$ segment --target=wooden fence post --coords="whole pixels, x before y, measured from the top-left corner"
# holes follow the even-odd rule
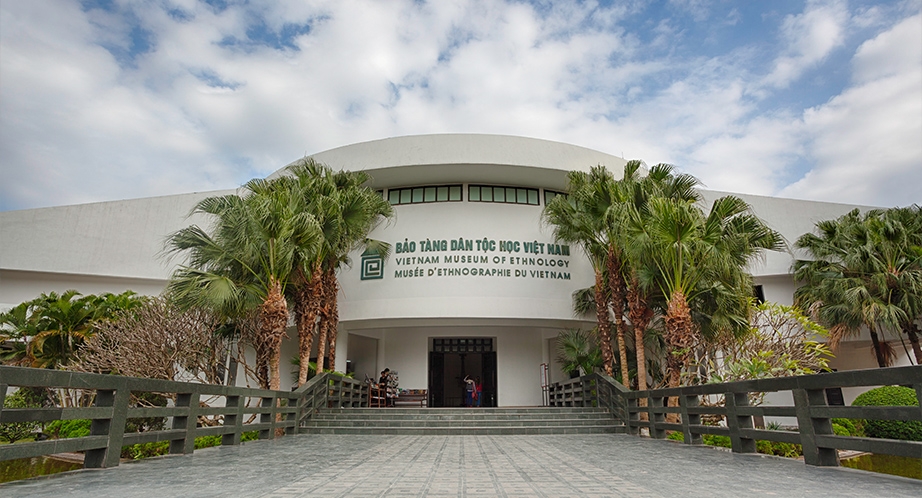
[[[836,448],[817,447],[816,435],[833,435],[831,420],[827,418],[816,418],[812,416],[812,406],[826,406],[825,389],[793,389],[793,395],[804,457],[805,464],[819,466],[838,466],[838,457]]]
[[[691,433],[690,425],[700,425],[700,414],[690,414],[688,409],[699,406],[699,395],[682,395],[679,397],[681,412],[682,424],[684,440],[685,444],[702,444],[702,436],[698,433]]]
[[[627,430],[629,434],[636,436],[640,436],[640,428],[639,423],[641,419],[639,411],[632,411],[631,408],[640,408],[639,398],[635,397],[626,399],[626,419],[625,423],[627,426]]]
[[[103,389],[97,390],[94,406],[99,407],[112,407],[112,413],[111,418],[103,419],[93,419],[91,423],[90,435],[108,435],[108,443],[106,448],[101,448],[85,451],[84,468],[101,468],[118,466],[123,441],[130,394],[126,380],[119,380],[115,390],[109,389]]]
[[[661,429],[658,424],[665,423],[666,419],[664,413],[656,413],[654,408],[664,408],[667,404],[668,397],[661,396],[653,397],[652,392],[648,391],[648,414],[650,423],[649,427],[650,437],[656,439],[664,439],[666,436],[665,429]]]
[[[285,417],[286,422],[290,423],[291,425],[285,429],[286,435],[292,435],[297,434],[299,427],[300,413],[301,405],[300,400],[304,397],[298,396],[300,397],[288,397],[286,401],[286,408],[289,410]]]
[[[232,433],[226,433],[222,435],[222,445],[240,445],[242,435],[243,413],[243,406],[242,397],[238,395],[225,395],[225,407],[237,409],[232,413],[224,414],[224,427],[233,426],[234,429]]]
[[[754,427],[751,415],[739,415],[736,407],[744,407],[749,406],[748,392],[735,393],[731,392],[724,394],[725,398],[725,406],[727,410],[727,420],[732,452],[739,453],[756,453],[756,443],[754,439],[740,437],[740,429],[750,429]]]
[[[260,413],[260,423],[270,423],[270,428],[259,431],[259,439],[275,439],[275,397],[274,396],[264,397],[266,396],[260,398],[260,408],[270,408],[269,413]]]
[[[172,428],[184,430],[184,438],[171,440],[169,450],[170,454],[185,454],[192,453],[195,448],[195,430],[197,426],[197,416],[200,394],[197,390],[189,393],[177,393],[176,404],[177,407],[187,407],[187,415],[183,416],[174,416],[173,421]]]

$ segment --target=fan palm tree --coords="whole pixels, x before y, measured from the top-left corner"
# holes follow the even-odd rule
[[[894,295],[893,300],[906,313],[900,323],[901,331],[908,336],[913,349],[916,364],[922,364],[922,350],[919,339],[919,330],[916,324],[922,317],[922,207],[914,205],[909,207],[888,209],[881,214],[882,234],[889,248],[886,253],[895,253],[888,262],[890,276],[887,280],[888,287]]]
[[[228,316],[242,316],[254,309],[258,310],[259,326],[255,347],[257,355],[257,375],[264,388],[276,389],[280,387],[279,361],[281,340],[285,337],[289,314],[284,292],[291,280],[295,262],[313,260],[321,241],[320,228],[316,220],[308,211],[295,181],[284,177],[271,180],[254,179],[245,184],[240,195],[235,194],[206,198],[198,203],[191,214],[204,214],[214,218],[214,226],[210,233],[194,225],[176,232],[168,238],[169,252],[188,254],[188,262],[174,271],[167,290],[181,307],[204,306],[216,309]]]
[[[751,213],[748,205],[737,197],[727,196],[716,200],[707,217],[694,202],[654,196],[647,203],[644,216],[634,215],[629,227],[630,239],[629,252],[638,264],[638,278],[643,286],[655,285],[666,304],[664,318],[668,385],[673,388],[681,383],[681,374],[688,362],[692,348],[698,344],[701,326],[694,320],[692,304],[709,294],[723,297],[713,301],[728,308],[719,314],[723,317],[746,317],[748,301],[740,296],[734,299],[725,297],[751,292],[751,288],[741,284],[749,281],[744,267],[765,250],[779,250],[782,246],[782,237]],[[747,321],[723,319],[723,327],[745,329]]]
[[[319,250],[308,260],[296,261],[293,294],[299,337],[299,384],[303,384],[307,379],[314,334],[318,335],[318,367],[321,372],[328,357],[330,369],[335,363],[336,336],[338,328],[338,306],[337,301],[339,288],[336,273],[342,265],[349,263],[348,253],[363,245],[372,247],[385,258],[390,247],[383,242],[367,239],[367,235],[380,223],[393,215],[392,207],[382,196],[364,185],[371,179],[363,172],[334,172],[328,167],[307,157],[289,168],[299,187],[307,209],[317,221],[322,236]]]
[[[588,374],[593,373],[602,366],[601,353],[598,343],[593,337],[591,332],[577,329],[571,329],[560,333],[557,337],[556,358],[564,372],[571,376],[575,371],[581,374]]]
[[[642,161],[632,160],[625,165],[622,178],[618,182],[618,187],[622,192],[621,197],[625,206],[617,212],[620,216],[610,223],[618,228],[613,236],[623,248],[629,245],[631,219],[645,216],[647,204],[652,197],[660,197],[682,201],[697,201],[701,198],[695,187],[700,183],[695,177],[685,174],[676,174],[673,165],[661,163],[651,167],[645,176],[641,175]],[[626,286],[628,317],[634,333],[635,351],[637,367],[638,389],[645,390],[647,386],[645,339],[647,329],[654,316],[653,304],[657,301],[651,289],[642,285],[636,269],[644,263],[633,260],[625,250],[626,257],[622,269]]]
[[[794,276],[805,284],[795,291],[795,303],[811,311],[819,322],[830,329],[830,345],[833,349],[843,338],[857,334],[862,326],[868,329],[879,367],[889,366],[895,357],[892,348],[880,338],[880,333],[888,329],[905,331],[912,342],[917,362],[922,359],[914,324],[922,308],[922,250],[919,242],[918,206],[899,210],[874,210],[863,214],[854,210],[834,220],[820,221],[816,226],[818,234],[809,233],[799,237],[796,246],[805,250],[812,259],[794,261]]]
[[[613,376],[613,353],[611,345],[611,324],[609,318],[609,287],[606,283],[605,277],[608,255],[608,247],[604,225],[604,213],[607,206],[598,204],[600,192],[592,190],[604,180],[606,174],[601,166],[591,169],[595,174],[595,183],[587,173],[577,171],[569,172],[568,177],[570,194],[566,196],[557,196],[546,205],[542,215],[545,223],[553,226],[553,232],[556,239],[581,246],[588,257],[594,272],[595,282],[593,295],[595,302],[598,334],[604,370],[607,375]]]

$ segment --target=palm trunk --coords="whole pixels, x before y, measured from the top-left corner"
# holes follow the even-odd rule
[[[335,370],[336,348],[336,343],[338,332],[338,283],[336,277],[335,270],[329,270],[327,276],[326,284],[327,290],[327,296],[329,303],[329,314],[327,317],[329,349],[329,362],[330,368]]]
[[[687,365],[690,354],[697,341],[697,334],[684,293],[676,291],[671,296],[667,306],[667,311],[665,319],[665,326],[666,330],[664,338],[667,346],[667,365],[668,387],[678,387],[681,381],[681,373]]]
[[[595,290],[594,295],[597,313],[598,331],[600,345],[605,373],[611,377],[613,374],[613,352],[611,346],[611,329],[608,314],[608,309],[607,300],[605,299],[606,291],[601,270],[596,270],[595,275]]]
[[[318,348],[316,372],[318,375],[326,370],[325,362],[327,351],[328,334],[329,330],[328,323],[329,309],[329,298],[326,287],[324,283],[326,269],[321,275],[320,294],[321,303],[320,306],[320,316],[318,341],[317,346]]]
[[[623,320],[626,285],[621,272],[623,266],[621,260],[613,250],[609,250],[607,260],[608,280],[615,325],[616,335],[618,342],[619,356],[622,378],[622,384],[626,387],[630,388],[630,379],[628,365],[628,358],[625,337],[625,325]]]
[[[648,385],[646,383],[647,379],[644,339],[645,332],[653,315],[653,311],[649,307],[647,296],[640,287],[640,284],[635,274],[631,280],[631,285],[627,294],[629,309],[629,318],[633,327],[635,344],[635,351],[637,366],[638,390],[646,390]]]
[[[297,293],[296,311],[299,340],[299,373],[298,382],[299,386],[306,383],[309,372],[309,365],[314,336],[316,331],[316,321],[320,311],[321,291],[321,273],[318,268],[312,274],[309,280]]]
[[[280,389],[280,377],[279,364],[281,343],[286,334],[288,319],[287,303],[282,293],[282,287],[278,280],[271,278],[268,293],[260,309],[260,335],[265,344],[269,370],[269,389],[276,390]]]
[[[874,351],[878,364],[880,368],[884,368],[888,366],[886,355],[884,354],[883,347],[880,341],[877,332],[872,328],[874,327],[869,327],[870,336],[872,341]]]
[[[255,363],[255,373],[257,381],[262,389],[269,389],[269,357],[270,355],[266,345],[260,338],[256,338],[257,343],[254,346],[256,356]]]
[[[917,326],[913,323],[909,322],[910,323],[904,323],[903,330],[907,335],[911,344],[917,365],[922,364],[922,348],[920,345]]]

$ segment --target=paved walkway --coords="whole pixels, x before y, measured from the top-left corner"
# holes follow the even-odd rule
[[[922,482],[847,469],[809,467],[798,461],[752,455],[739,455],[713,449],[619,435],[563,436],[331,436],[301,435],[270,441],[256,441],[236,447],[217,447],[198,451],[193,455],[167,457],[123,464],[115,469],[81,471],[0,486],[0,497],[64,497],[123,498],[161,496],[334,497],[460,497],[464,496],[515,497],[663,497],[680,496],[723,497],[757,496],[808,497],[922,497]]]

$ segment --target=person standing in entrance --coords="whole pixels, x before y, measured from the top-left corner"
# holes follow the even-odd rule
[[[482,407],[482,397],[483,385],[481,380],[479,376],[475,378],[474,387],[474,398],[476,407]]]
[[[465,390],[465,407],[473,407],[473,399],[475,391],[475,387],[474,380],[470,379],[466,374],[464,381],[466,383]]]

